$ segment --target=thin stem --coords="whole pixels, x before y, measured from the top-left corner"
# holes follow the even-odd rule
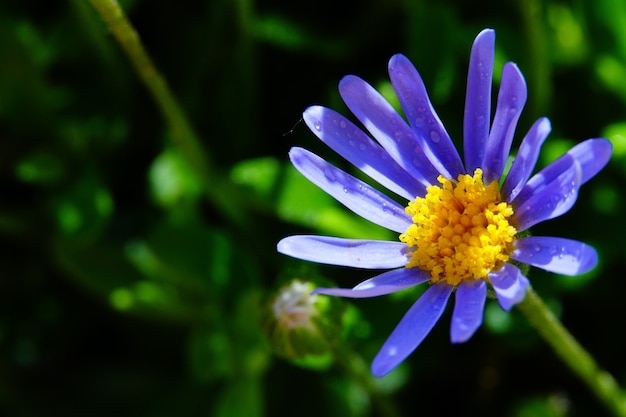
[[[334,350],[336,360],[341,367],[367,394],[372,404],[377,410],[380,415],[384,417],[401,417],[402,415],[400,411],[396,406],[387,393],[381,391],[379,387],[376,385],[367,365],[361,356],[346,346],[337,346]]]
[[[615,416],[626,417],[626,398],[615,380],[610,374],[599,367],[593,358],[573,337],[547,307],[543,301],[533,289],[529,288],[523,302],[517,305],[562,360],[566,363],[573,372],[578,375],[604,404]]]
[[[157,70],[142,44],[139,37],[116,0],[90,0],[91,4],[106,24],[126,54],[140,78],[150,92],[158,106],[171,131],[171,139],[203,184],[206,198],[223,214],[232,221],[240,226],[244,226],[245,221],[242,213],[238,211],[239,204],[233,204],[232,196],[236,191],[227,181],[213,172],[210,157],[201,145],[199,140],[181,107],[168,86],[165,80]]]

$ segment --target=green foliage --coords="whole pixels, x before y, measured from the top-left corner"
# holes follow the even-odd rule
[[[335,89],[342,75],[353,73],[369,81],[398,107],[385,71],[387,58],[400,51],[408,55],[421,73],[440,116],[456,143],[461,143],[467,59],[472,39],[484,26],[497,31],[496,73],[508,59],[517,62],[529,86],[529,101],[516,134],[516,145],[536,117],[547,115],[554,129],[541,152],[543,166],[583,139],[605,135],[615,146],[610,166],[583,188],[575,208],[565,216],[537,227],[536,235],[553,234],[589,242],[599,250],[600,264],[596,270],[575,279],[531,270],[531,283],[578,338],[623,384],[626,375],[620,331],[625,246],[626,224],[622,216],[626,170],[626,3],[616,0],[487,2],[482,8],[462,1],[318,2],[303,8],[298,2],[230,0],[184,2],[120,1],[155,67],[141,78],[115,35],[88,1],[34,3],[11,0],[0,3],[0,368],[0,409],[5,416],[311,416],[491,415],[544,416],[597,415],[600,406],[565,371],[515,310],[509,315],[488,299],[484,326],[470,342],[450,347],[448,332],[449,311],[421,347],[398,369],[380,381],[369,376],[368,364],[408,307],[421,293],[421,288],[371,300],[341,300],[324,297],[314,324],[320,333],[288,333],[268,326],[269,303],[291,279],[348,287],[377,273],[307,264],[276,254],[275,244],[282,237],[299,232],[357,238],[396,239],[397,235],[357,217],[301,176],[288,162],[288,147],[303,145],[358,176],[298,122],[306,105],[323,104],[346,114]],[[525,380],[542,374],[531,386]]]

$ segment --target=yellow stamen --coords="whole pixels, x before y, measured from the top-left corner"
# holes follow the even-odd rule
[[[513,208],[501,199],[496,180],[485,187],[482,178],[482,169],[476,169],[473,176],[467,174],[459,175],[457,181],[446,179],[439,175],[438,181],[442,186],[428,186],[426,197],[418,197],[405,208],[406,212],[413,216],[413,223],[399,239],[414,250],[406,267],[417,267],[431,272],[431,282],[435,283],[444,280],[451,285],[457,285],[464,280],[486,279],[489,272],[498,268],[509,259],[511,246],[517,232],[508,219],[513,215]]]

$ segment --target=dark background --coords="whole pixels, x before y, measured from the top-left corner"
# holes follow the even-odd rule
[[[527,80],[530,95],[516,135],[516,145],[535,119],[546,114],[554,127],[542,151],[541,166],[587,137],[610,137],[616,150],[608,167],[582,188],[577,204],[567,215],[536,227],[534,233],[581,239],[599,249],[600,265],[582,277],[564,277],[532,270],[529,280],[572,333],[619,382],[626,383],[623,299],[626,221],[621,217],[626,164],[626,4],[617,0],[475,2],[453,1],[344,1],[218,0],[174,2],[135,0],[121,3],[157,67],[167,81],[199,139],[210,165],[211,179],[197,175],[175,141],[157,106],[112,35],[87,1],[44,2],[7,0],[0,3],[0,414],[8,416],[391,416],[395,415],[566,416],[603,415],[604,409],[537,335],[517,309],[505,315],[494,301],[488,301],[483,328],[465,345],[449,344],[449,310],[418,350],[388,377],[379,380],[352,373],[336,361],[290,361],[273,353],[267,324],[268,304],[283,283],[297,278],[347,287],[371,276],[371,272],[306,264],[275,253],[278,239],[296,233],[396,239],[392,235],[352,215],[293,172],[286,154],[291,146],[303,146],[350,170],[336,155],[319,143],[300,120],[306,106],[319,103],[347,114],[335,88],[343,75],[356,74],[388,92],[387,61],[397,51],[406,54],[420,71],[438,113],[460,146],[467,63],[472,40],[485,26],[496,29],[495,88],[503,62],[516,61]],[[394,296],[340,303],[345,330],[330,337],[340,341],[343,354],[366,367],[418,292],[409,291]]]

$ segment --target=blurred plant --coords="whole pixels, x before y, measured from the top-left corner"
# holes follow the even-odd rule
[[[543,148],[537,166],[545,166],[578,143],[576,139],[602,132],[615,147],[611,166],[582,190],[574,211],[564,218],[540,225],[536,232],[562,236],[574,234],[598,249],[601,264],[591,273],[573,277],[533,271],[533,284],[553,312],[623,381],[622,342],[614,336],[622,284],[598,285],[601,277],[622,275],[626,226],[619,213],[625,198],[621,191],[626,171],[623,24],[625,5],[613,0],[491,2],[483,9],[462,1],[316,2],[313,8],[279,0],[197,0],[183,3],[134,0],[98,2],[112,13],[104,20],[90,1],[46,2],[0,1],[0,190],[0,408],[2,415],[241,416],[281,415],[363,417],[414,412],[456,414],[480,410],[481,415],[534,413],[547,416],[596,410],[595,399],[580,391],[576,378],[540,378],[529,388],[519,373],[559,373],[560,369],[542,349],[540,339],[517,309],[507,314],[495,303],[486,303],[483,327],[462,350],[442,336],[430,337],[420,347],[422,353],[384,378],[373,378],[367,366],[387,336],[388,322],[424,293],[422,286],[354,305],[343,302],[340,335],[324,365],[316,368],[302,360],[276,360],[261,327],[278,277],[293,277],[322,286],[335,286],[317,278],[328,275],[327,267],[294,261],[275,254],[274,243],[282,236],[296,232],[393,241],[395,233],[345,211],[338,202],[304,178],[284,157],[290,143],[301,141],[314,152],[318,149],[301,122],[301,108],[312,101],[344,106],[335,86],[338,76],[358,67],[399,112],[403,111],[380,62],[400,50],[417,65],[443,120],[454,120],[459,113],[468,38],[485,25],[498,28],[495,67],[514,59],[523,69],[532,91],[521,124],[549,111],[557,130]],[[341,282],[361,282],[361,272],[344,268]],[[455,391],[456,402],[448,401],[450,379],[465,389]],[[449,123],[451,136],[460,137],[460,126]],[[591,310],[603,319],[587,325]],[[344,164],[359,180],[368,178]]]

